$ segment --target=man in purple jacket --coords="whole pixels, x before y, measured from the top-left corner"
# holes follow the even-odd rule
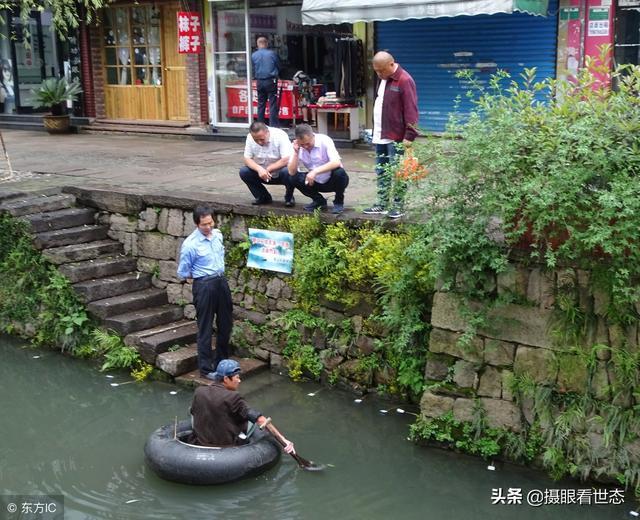
[[[374,117],[373,142],[376,148],[377,202],[371,207],[364,210],[364,214],[385,214],[391,218],[400,218],[403,214],[404,201],[407,189],[406,182],[393,178],[393,170],[405,148],[410,147],[417,136],[418,112],[416,87],[413,79],[394,59],[388,52],[382,51],[375,54],[372,62],[373,68],[380,80],[374,105]]]

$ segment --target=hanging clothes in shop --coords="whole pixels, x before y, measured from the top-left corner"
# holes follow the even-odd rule
[[[336,93],[341,102],[348,104],[355,104],[356,98],[364,93],[364,51],[362,41],[352,37],[340,37],[335,39],[335,67],[334,76]]]

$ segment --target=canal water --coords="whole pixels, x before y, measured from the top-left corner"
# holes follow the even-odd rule
[[[574,481],[555,483],[539,472],[509,465],[497,465],[496,471],[488,471],[486,461],[445,451],[414,446],[406,438],[412,415],[397,413],[395,407],[369,396],[357,404],[352,394],[321,388],[313,384],[294,384],[278,374],[263,373],[245,380],[240,389],[252,406],[264,412],[294,442],[301,456],[330,466],[321,473],[302,472],[287,454],[275,468],[256,478],[221,486],[196,487],[162,481],[145,466],[142,449],[149,434],[158,427],[186,417],[193,391],[160,382],[130,383],[126,372],[108,377],[86,361],[70,359],[57,352],[27,348],[16,340],[0,336],[0,495],[64,495],[65,520],[90,519],[314,519],[350,520],[399,518],[404,520],[477,519],[625,519],[635,507],[628,492],[622,505],[545,505],[537,508],[525,504],[527,494],[533,490],[552,493],[559,489],[588,489],[584,496],[594,496],[589,486]],[[492,504],[491,495],[501,490],[505,496],[509,488],[522,491],[522,505]],[[0,519],[17,517],[0,510]]]

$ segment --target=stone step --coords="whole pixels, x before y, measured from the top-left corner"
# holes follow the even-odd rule
[[[120,255],[118,256],[101,257],[84,261],[64,264],[59,267],[59,271],[69,279],[73,283],[87,280],[95,278],[100,278],[130,272],[136,270],[137,262],[135,258]]]
[[[28,215],[24,217],[30,224],[33,231],[36,233],[80,226],[87,224],[94,224],[96,211],[92,209],[84,208],[67,208],[65,209],[32,215]]]
[[[147,273],[134,272],[130,273],[80,282],[72,285],[82,300],[86,303],[116,296],[149,288],[151,285],[151,275]]]
[[[245,379],[255,374],[268,369],[268,363],[251,358],[239,358],[232,355],[232,358],[239,362],[242,370],[242,378]],[[208,385],[212,383],[212,381],[201,376],[198,368],[192,371],[179,376],[175,378],[175,383],[188,387],[194,387],[204,385]]]
[[[175,377],[193,371],[197,369],[197,346],[194,344],[184,347],[158,354],[155,365],[161,370]]]
[[[142,331],[127,335],[124,340],[125,344],[135,347],[145,361],[151,364],[155,364],[156,356],[164,352],[168,351],[170,347],[186,345],[195,341],[197,334],[197,325],[195,321],[183,320],[178,322],[169,324],[164,326]]]
[[[108,227],[99,225],[85,225],[82,226],[56,230],[37,234],[35,238],[35,246],[39,249],[58,247],[73,244],[79,244],[102,240],[107,238]]]
[[[28,197],[10,200],[0,206],[0,210],[8,212],[11,215],[16,217],[59,210],[71,207],[75,205],[75,196],[64,194],[58,194],[60,195],[46,196]]]
[[[72,262],[87,260],[99,257],[105,255],[111,255],[118,254],[123,252],[123,245],[119,242],[110,239],[81,244],[73,244],[60,247],[44,249],[42,253],[49,261],[57,265]]]
[[[125,313],[151,307],[156,307],[168,303],[167,295],[165,290],[153,288],[143,290],[97,301],[90,302],[87,307],[90,313],[99,318],[103,319]]]
[[[159,307],[154,307],[125,313],[107,318],[102,324],[106,328],[111,329],[123,336],[135,332],[163,325],[174,322],[183,318],[184,312],[183,308],[179,306],[167,304]]]

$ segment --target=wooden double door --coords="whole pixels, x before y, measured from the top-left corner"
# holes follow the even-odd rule
[[[106,9],[103,26],[103,58],[105,78],[105,111],[108,119],[188,121],[188,104],[186,62],[184,55],[178,53],[177,12],[181,10],[179,4],[141,4],[134,5],[117,5]]]

